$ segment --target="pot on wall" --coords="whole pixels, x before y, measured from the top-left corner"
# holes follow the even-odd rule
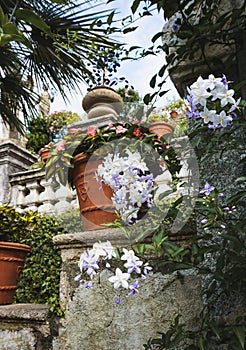
[[[0,304],[11,304],[16,290],[21,272],[24,265],[26,254],[32,250],[30,246],[23,244],[8,242],[0,242]]]
[[[101,160],[94,156],[90,156],[84,153],[80,153],[74,157],[74,166],[70,173],[77,193],[83,227],[85,231],[98,230],[106,228],[103,224],[115,221],[115,209],[112,202],[113,190],[108,186],[97,181],[95,173],[101,161]]]
[[[48,158],[50,158],[50,149],[42,148],[44,149],[41,149],[39,153],[40,155],[41,161],[43,166],[45,165]]]
[[[153,133],[157,134],[159,140],[163,135],[167,134],[172,133],[174,130],[173,126],[167,123],[163,122],[154,122],[149,125],[149,130]]]
[[[87,112],[88,119],[93,119],[105,115],[113,114],[117,118],[120,113],[123,106],[123,101],[120,95],[113,89],[107,86],[97,86],[88,92],[83,99],[82,104],[83,109]]]

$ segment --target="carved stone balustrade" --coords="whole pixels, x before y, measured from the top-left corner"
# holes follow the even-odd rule
[[[15,173],[10,176],[11,193],[10,194],[10,204],[20,211],[29,210],[38,211],[42,213],[55,214],[53,213],[60,214],[74,207],[78,206],[75,192],[67,187],[61,185],[59,188],[55,188],[55,187],[51,180],[47,180],[45,177],[45,171],[42,169],[36,169],[27,171]]]

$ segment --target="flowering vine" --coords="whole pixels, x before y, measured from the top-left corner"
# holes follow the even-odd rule
[[[236,101],[233,97],[235,93],[234,89],[229,89],[229,83],[226,77],[218,78],[214,77],[211,73],[206,80],[200,76],[188,89],[187,104],[187,116],[190,118],[202,118],[204,123],[207,124],[209,129],[215,129],[230,126],[232,121],[236,116],[235,110],[237,109],[241,99],[240,98]]]
[[[138,280],[145,281],[148,273],[153,269],[147,262],[145,263],[136,256],[134,251],[123,248],[121,252],[110,244],[109,240],[105,242],[96,242],[91,249],[82,253],[78,265],[81,273],[75,277],[75,281],[83,284],[85,288],[93,288],[93,279],[104,269],[113,270],[109,261],[113,259],[122,262],[123,267],[116,267],[114,273],[108,280],[113,286],[114,290],[127,290],[127,294],[128,296],[137,294],[140,287],[140,282]],[[119,294],[115,300],[116,304],[119,304],[120,300]]]
[[[149,170],[145,162],[143,161],[139,152],[131,152],[130,150],[126,150],[127,156],[121,157],[119,153],[109,154],[104,158],[103,163],[99,165],[96,175],[100,182],[110,186],[113,190],[113,194],[112,201],[123,223],[126,225],[132,224],[134,219],[137,219],[141,208],[145,204],[149,209],[153,203],[153,194],[156,187],[154,180],[154,176]]]

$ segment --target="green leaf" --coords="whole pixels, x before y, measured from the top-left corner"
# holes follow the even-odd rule
[[[123,34],[125,34],[136,30],[138,27],[137,26],[135,27],[131,27],[123,29]]]
[[[151,88],[154,88],[156,83],[157,74],[155,74],[151,79],[149,84]]]
[[[112,11],[109,15],[107,19],[108,26],[109,25],[112,23],[115,12],[116,11]]]
[[[133,5],[132,3],[131,10],[133,14],[134,14],[139,6],[140,2],[140,0],[134,0]]]
[[[245,338],[245,327],[241,327],[237,326],[239,327],[233,327],[233,330],[237,337],[240,343],[241,347],[242,350],[244,350]]]
[[[31,24],[45,33],[50,35],[51,33],[50,27],[36,14],[33,11],[25,9],[20,9],[15,12],[15,15],[17,19],[25,21],[27,23]]]
[[[163,35],[163,32],[159,32],[157,33],[153,36],[151,40],[153,43],[159,38]]]

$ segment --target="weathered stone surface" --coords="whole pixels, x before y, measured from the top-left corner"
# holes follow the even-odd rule
[[[0,323],[2,319],[15,320],[20,319],[28,321],[28,320],[41,321],[46,321],[49,316],[50,316],[49,307],[48,305],[40,304],[13,304],[9,305],[1,305],[0,308]]]
[[[0,350],[52,350],[52,337],[56,332],[56,327],[55,322],[51,318],[48,305],[38,304],[13,304],[9,305],[0,305]]]
[[[93,287],[88,289],[74,281],[74,277],[79,273],[77,263],[82,252],[92,246],[93,242],[109,240],[115,246],[121,247],[128,246],[129,242],[119,229],[106,229],[104,230],[91,231],[55,236],[54,241],[61,249],[63,262],[60,285],[61,289],[60,295],[62,306],[66,308],[66,314],[61,322],[58,338],[54,340],[54,350],[79,350],[141,349],[148,338],[157,336],[157,332],[167,329],[178,314],[182,314],[182,319],[191,330],[199,326],[199,315],[202,308],[200,277],[196,275],[196,271],[190,271],[182,272],[182,275],[176,273],[165,275],[159,272],[152,273],[146,281],[142,282],[138,294],[129,296],[126,290],[122,291],[120,295],[121,301],[117,306],[115,300],[117,292],[107,280],[113,273],[109,271],[102,271],[98,280],[93,283]]]
[[[158,336],[156,332],[166,330],[177,315],[179,314],[183,315],[181,321],[184,321],[190,329],[194,329],[199,326],[199,314],[202,308],[200,282],[200,278],[192,271],[183,274],[181,280],[176,273],[169,275],[164,275],[157,273],[150,275],[139,290],[139,294],[135,295],[127,296],[127,292],[120,292],[121,302],[117,306],[114,299],[117,295],[107,280],[111,273],[108,271],[102,271],[100,278],[100,287],[96,283],[90,290],[81,285],[76,290],[72,299],[68,302],[66,315],[62,322],[58,337],[54,342],[54,350],[73,350],[78,349],[82,350],[137,349],[142,349],[144,344],[149,337]]]

